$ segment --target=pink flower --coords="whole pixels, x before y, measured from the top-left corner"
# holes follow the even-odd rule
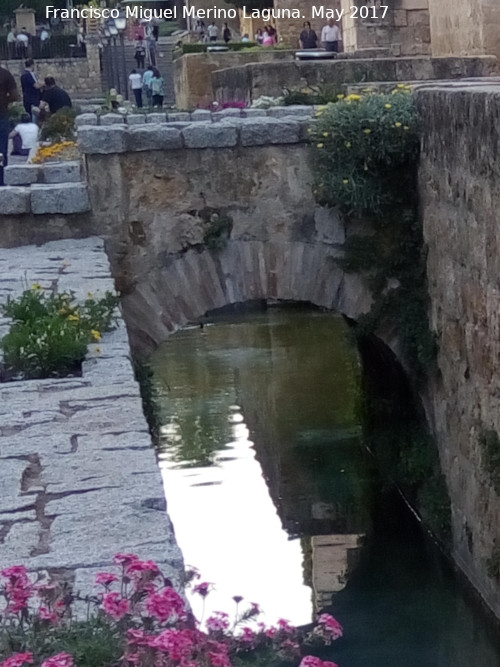
[[[143,630],[131,628],[127,630],[128,641],[128,645],[133,646],[148,646],[150,641],[149,637]]]
[[[96,575],[95,583],[103,585],[108,588],[112,583],[118,581],[118,577],[111,573],[101,572]]]
[[[229,658],[227,654],[223,653],[209,652],[208,656],[212,667],[231,667],[231,663]]]
[[[303,658],[299,666],[300,667],[323,667],[323,661],[319,658],[314,656],[308,655]]]
[[[114,562],[119,565],[123,566],[125,570],[129,567],[131,563],[139,560],[138,556],[134,554],[117,553],[114,557]]]
[[[184,615],[185,611],[184,599],[172,588],[168,587],[158,593],[151,593],[146,600],[146,606],[149,614],[164,623],[174,616],[180,617]]]
[[[162,652],[166,653],[171,660],[182,660],[191,657],[191,652],[194,646],[194,642],[190,630],[181,630],[167,629],[158,636],[148,643],[149,645]]]
[[[150,572],[156,575],[160,573],[159,567],[155,562],[151,560],[147,561],[139,560],[131,562],[127,569],[127,573],[133,573]]]
[[[49,621],[53,623],[57,622],[57,615],[49,609],[47,607],[41,606],[38,611],[38,615],[40,619]]]
[[[67,653],[62,652],[46,660],[42,663],[41,667],[74,667],[74,661],[73,656]]]
[[[343,629],[341,625],[335,618],[330,615],[325,613],[326,614],[321,614],[318,620],[318,624],[323,631],[325,635],[329,636],[333,641],[343,636]]]
[[[239,638],[241,642],[251,645],[253,645],[255,641],[256,635],[256,634],[252,629],[248,627],[244,627],[242,635]]]
[[[278,629],[287,634],[291,634],[295,633],[296,629],[295,627],[290,624],[287,620],[283,619],[279,619],[278,622]]]
[[[130,603],[126,598],[122,598],[117,592],[103,594],[103,606],[105,611],[115,620],[119,620],[130,611]]]
[[[29,581],[27,576],[28,572],[26,567],[22,565],[14,566],[5,569],[1,571],[3,577],[12,579],[17,580],[21,580],[28,583]],[[18,655],[23,655],[22,653]]]
[[[205,597],[209,594],[210,590],[211,584],[207,582],[203,582],[193,587],[193,593],[198,593],[201,597]]]
[[[220,611],[216,611],[213,616],[210,616],[206,621],[206,627],[209,632],[218,632],[223,631],[229,628],[230,622],[229,624],[228,614]]]
[[[17,653],[8,658],[1,663],[0,667],[22,667],[26,663],[33,664],[33,653],[29,652],[23,653]],[[3,575],[6,576],[11,576],[9,575]],[[4,572],[1,573],[4,574]]]

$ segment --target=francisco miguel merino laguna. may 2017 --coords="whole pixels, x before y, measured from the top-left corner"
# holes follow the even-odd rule
[[[369,18],[361,14],[363,10],[369,11],[372,19],[384,18],[389,6],[358,7],[353,5],[350,9],[350,13],[344,9],[340,10],[319,5],[311,7],[311,15],[307,16],[298,9],[278,8],[267,8],[259,9],[242,7],[242,18],[249,18],[260,19],[265,22],[279,18],[305,19],[310,18],[333,19],[340,22],[343,17],[349,15],[351,19],[362,18]],[[57,17],[63,20],[75,19],[79,20],[86,19],[115,19],[121,15],[121,11],[115,8],[88,7],[82,8],[61,9],[48,5],[46,9],[46,19]],[[220,7],[197,9],[195,5],[182,6],[182,17],[198,19],[236,19],[238,14],[237,9]],[[147,20],[160,19],[174,19],[178,18],[177,6],[167,9],[158,9],[144,8],[140,6],[125,7],[126,18]]]

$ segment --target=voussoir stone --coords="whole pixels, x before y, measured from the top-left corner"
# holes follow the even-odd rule
[[[45,185],[33,185],[30,190],[31,196],[31,209],[34,214],[69,214],[86,212],[90,210],[90,202],[86,184],[82,183],[63,183],[65,184]]]
[[[128,150],[133,151],[164,150],[182,148],[182,142],[181,131],[173,127],[170,127],[166,124],[162,124],[152,125],[148,124],[130,128],[128,135]]]
[[[182,130],[185,146],[188,148],[205,148],[232,147],[237,145],[237,138],[238,132],[235,126],[219,124],[205,123],[194,123]]]
[[[26,213],[30,213],[30,187],[25,187],[5,186],[0,188],[0,215],[13,215]]]
[[[83,126],[98,125],[98,116],[94,113],[85,113],[78,115],[75,119],[75,124],[77,128]]]
[[[44,165],[41,171],[43,182],[48,184],[65,183],[73,183],[80,182],[81,178],[79,161],[68,161],[62,162],[48,163]]]
[[[4,181],[6,186],[30,185],[37,182],[38,180],[40,169],[38,165],[24,164],[18,165],[11,165],[4,168]]]
[[[271,144],[280,144],[299,143],[301,132],[300,124],[293,120],[283,120],[271,118],[258,118],[245,121],[240,128],[242,146],[262,145]]]
[[[126,148],[127,127],[123,126],[111,126],[105,127],[83,126],[78,129],[78,146],[81,152],[85,154],[108,154],[125,152]]]

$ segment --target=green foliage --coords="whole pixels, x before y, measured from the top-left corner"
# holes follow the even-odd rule
[[[206,223],[206,229],[204,235],[204,243],[207,248],[211,250],[222,250],[227,244],[233,225],[231,218],[224,214],[215,212],[210,215],[210,217]]]
[[[256,42],[231,42],[227,43],[221,42],[211,42],[207,43],[195,43],[191,44],[185,43],[182,44],[182,54],[197,53],[203,53],[207,52],[207,47],[218,46],[227,46],[230,51],[239,51],[258,46]]]
[[[313,149],[313,166],[315,173],[315,194],[320,204],[339,207],[349,227],[349,220],[364,221],[373,233],[366,236],[348,235],[343,259],[339,262],[346,271],[365,274],[375,299],[369,314],[360,319],[358,333],[362,335],[375,332],[383,322],[396,322],[405,359],[417,380],[422,380],[435,364],[436,342],[428,323],[428,296],[425,265],[425,256],[421,222],[418,215],[417,186],[416,176],[419,152],[419,122],[413,98],[406,86],[395,88],[392,94],[350,95],[336,103],[319,110],[316,121],[310,132]]]
[[[42,141],[50,140],[53,142],[60,142],[66,140],[71,141],[75,141],[75,120],[77,113],[77,109],[73,108],[63,108],[48,117],[41,128],[40,137]]]
[[[22,116],[25,112],[24,106],[23,106],[22,102],[15,102],[9,106],[8,111],[9,122],[11,131],[20,121]]]
[[[283,105],[324,105],[338,102],[342,94],[342,87],[335,84],[320,84],[316,86],[311,86],[305,89],[300,90],[288,89],[284,89],[283,98]]]
[[[18,299],[9,299],[2,309],[2,314],[13,320],[9,331],[0,342],[4,355],[4,367],[12,374],[21,374],[26,378],[36,378],[65,375],[74,371],[84,358],[89,343],[99,341],[102,333],[112,328],[114,321],[114,311],[118,302],[116,297],[108,291],[103,299],[97,300],[89,296],[82,305],[74,303],[74,292],[46,293],[36,283],[31,289],[25,291]]]
[[[124,641],[115,624],[111,623],[103,614],[90,617],[88,621],[75,622],[68,625],[55,626],[33,627],[29,633],[23,630],[23,626],[11,627],[9,632],[0,632],[0,656],[5,656],[12,652],[22,651],[29,647],[35,654],[45,658],[61,652],[67,652],[74,656],[76,664],[80,667],[96,667],[116,664],[124,651]]]
[[[500,439],[495,429],[483,429],[479,436],[479,443],[481,447],[484,459],[485,466],[493,486],[497,495],[500,495]]]

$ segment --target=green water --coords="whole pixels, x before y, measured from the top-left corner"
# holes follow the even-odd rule
[[[500,665],[500,640],[476,605],[465,597],[458,580],[391,489],[379,479],[374,463],[362,447],[357,412],[360,378],[359,362],[341,318],[314,311],[271,309],[266,312],[217,317],[203,328],[194,327],[175,334],[150,359],[161,398],[162,421],[160,458],[169,511],[185,561],[201,570],[203,580],[215,583],[205,614],[212,609],[233,610],[232,596],[239,595],[262,606],[266,623],[282,617],[300,625],[311,621],[318,609],[329,608],[345,627],[345,637],[334,644],[329,657],[344,667],[494,667]],[[200,616],[199,600],[193,599],[194,611]]]

